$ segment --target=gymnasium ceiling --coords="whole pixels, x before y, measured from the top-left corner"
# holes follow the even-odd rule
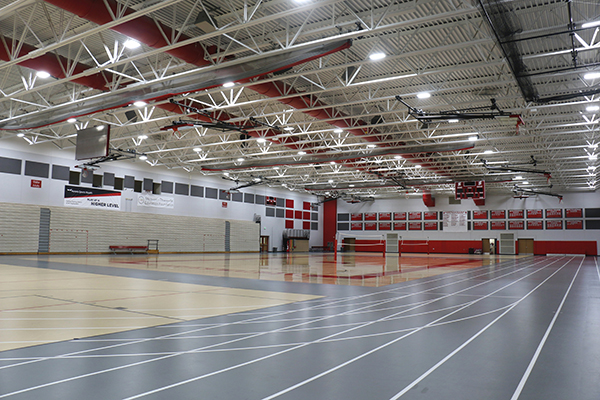
[[[182,169],[195,176],[209,175],[227,178],[232,188],[269,185],[354,201],[429,193],[451,195],[456,181],[485,181],[487,192],[563,195],[574,191],[594,191],[598,188],[597,169],[600,76],[588,76],[600,67],[600,3],[596,0],[459,1],[455,0],[378,1],[374,0],[209,0],[138,1],[115,0],[0,0],[0,130],[0,138],[19,136],[32,145],[49,142],[62,149],[75,149],[76,129],[111,124],[110,148],[138,152],[155,168]],[[138,40],[139,48],[125,47],[127,39]],[[234,87],[222,87],[232,76],[236,81]],[[384,59],[370,60],[375,53],[386,55]],[[47,71],[51,76],[43,79],[36,72]],[[147,105],[133,106],[134,100],[144,100]]]

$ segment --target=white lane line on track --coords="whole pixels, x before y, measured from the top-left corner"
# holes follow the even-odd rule
[[[401,391],[389,399],[392,400],[397,400],[413,388],[419,383],[436,370],[446,362],[478,337],[507,314],[530,295],[544,284],[557,273],[565,267],[568,263],[574,259],[574,256],[571,259],[536,286],[529,292],[505,311],[493,320],[471,337],[428,370],[408,385]]]
[[[405,290],[411,287],[422,286],[424,282],[415,282],[415,283],[397,288],[393,288],[382,291],[373,292],[359,295],[340,298],[329,302],[313,306],[273,313],[259,317],[250,318],[245,320],[216,324],[204,325],[200,328],[156,337],[144,338],[138,341],[121,343],[68,353],[56,356],[44,357],[34,360],[0,367],[0,370],[8,368],[16,367],[48,360],[58,359],[73,355],[82,354],[124,346],[175,337],[191,333],[235,325],[253,323],[263,320],[267,318],[313,310],[320,310],[330,308],[335,304],[342,303],[357,299]],[[400,296],[398,299],[416,295],[465,281],[474,278],[487,275],[491,273],[497,273],[504,270],[514,268],[514,263],[501,268],[490,271],[489,270],[465,279],[460,280],[436,287]],[[451,278],[453,278],[471,274],[475,271],[470,270],[453,274]],[[446,280],[449,278],[441,276],[437,278],[428,280],[426,283],[436,282],[442,280]],[[379,305],[390,301],[388,300],[378,300],[375,305]],[[522,268],[520,270],[539,264],[541,262],[537,262]]]
[[[523,389],[532,371],[543,348],[558,317],[576,279],[583,264],[583,260],[582,260],[566,291],[560,304],[554,314],[554,316],[549,325],[532,358],[516,389],[511,398],[511,400],[517,400],[520,396]]]
[[[325,337],[297,346],[236,365],[231,366],[226,368],[203,375],[182,381],[133,396],[129,397],[123,400],[131,400],[167,390],[173,388],[213,376],[222,373],[261,361],[316,343],[321,343],[336,336],[386,320],[409,310],[387,316],[344,331],[329,335]],[[451,296],[456,293],[460,293],[477,287],[520,271],[530,267],[525,267],[516,270],[504,275],[473,285],[461,290],[426,303],[427,304],[432,303]],[[544,269],[542,268],[530,273],[507,285],[508,287],[512,284]],[[433,322],[435,322],[455,313],[469,306],[470,305],[466,305]],[[481,298],[468,303],[471,304],[476,303],[484,299]],[[420,331],[427,326],[422,326],[415,331]],[[405,337],[414,333],[414,331],[403,336]],[[502,289],[498,289],[490,294],[491,295]],[[400,340],[398,339],[392,342]]]
[[[195,352],[199,350],[208,349],[233,343],[240,341],[266,335],[272,333],[280,332],[290,328],[320,321],[337,317],[357,310],[349,310],[344,313],[340,313],[319,318],[311,321],[285,327],[248,336],[190,350],[159,357],[150,360],[146,360],[98,371],[59,380],[0,395],[0,398],[2,398],[35,390],[88,377],[141,365],[174,357]],[[244,365],[254,363],[295,349],[295,348],[286,350],[244,363]],[[420,292],[413,293],[395,298],[384,300],[378,304],[383,304],[398,300],[400,298],[409,297],[432,289],[428,289]],[[434,288],[436,289],[472,279],[473,278],[466,278],[464,279]],[[212,373],[208,376],[244,366],[238,365],[230,368]],[[45,360],[26,361],[20,364],[13,364],[12,366],[32,363]],[[105,348],[116,347],[133,343],[129,342],[128,343],[109,346],[105,346]],[[528,267],[515,270],[505,274],[510,275]],[[463,291],[490,281],[486,281],[463,290]],[[374,306],[371,304],[361,308],[369,308]],[[309,309],[319,309],[319,305],[315,307],[309,307]],[[73,354],[79,354],[90,351],[81,351]],[[235,323],[226,323],[225,325],[234,325]],[[356,297],[363,297],[368,295],[362,295]],[[286,314],[290,312],[283,312],[280,314]],[[63,356],[54,358],[66,358]],[[11,367],[0,367],[0,369]],[[353,328],[347,331],[358,329]],[[176,334],[166,336],[176,336]],[[373,293],[368,294],[373,296]],[[498,277],[493,280],[501,278]],[[263,317],[255,319],[262,319]]]
[[[473,301],[468,304],[419,328],[411,332],[368,351],[345,362],[314,376],[262,399],[263,400],[270,400],[280,396],[307,384],[322,377],[338,370],[350,364],[363,358],[380,350],[398,342],[403,339],[428,327],[472,305],[482,300],[487,297],[483,297]],[[516,280],[488,294],[488,297],[542,270],[544,269],[539,269]],[[553,276],[557,271],[549,276]],[[506,311],[500,315],[504,315],[507,311]],[[517,305],[520,300],[514,304]],[[515,306],[512,306],[508,309],[511,309]],[[545,282],[548,278],[542,282]],[[498,319],[497,317],[494,321]]]
[[[1,398],[67,382],[135,366],[194,352],[201,350],[220,346],[268,334],[282,331],[297,326],[307,324],[304,323],[265,332],[259,334],[199,348],[153,359],[124,365],[77,376],[47,383],[5,394],[0,396]],[[449,286],[481,276],[487,275],[492,272],[497,274],[500,270],[514,268],[515,264],[504,268],[486,272],[460,280],[417,292],[407,294],[403,296],[382,301],[378,304],[383,304],[403,298],[409,297],[444,287]],[[51,359],[59,359],[70,355],[86,353],[102,349],[118,347],[125,345],[132,344],[131,342],[65,354],[60,356],[48,357],[42,359],[15,364],[4,367],[0,367],[0,369],[8,368]],[[292,348],[287,350],[247,362],[242,365],[233,366],[229,368],[211,373],[205,376],[195,378],[194,380],[200,379],[250,364],[296,349]],[[512,271],[508,273],[477,284],[456,292],[459,293],[521,271],[541,262],[536,262],[531,265],[526,266]],[[344,315],[348,312],[354,312],[357,310],[351,310],[346,312],[328,316],[309,322],[308,323],[316,322]],[[235,325],[237,322],[218,324],[214,326],[187,332],[187,333],[224,326]],[[358,298],[381,294],[381,292],[375,292],[353,297]],[[288,314],[304,310],[301,309],[282,312],[273,316]],[[357,327],[321,339],[321,340],[350,331],[361,327]],[[305,310],[319,310],[321,306],[307,307]],[[176,333],[178,334],[166,335],[163,337],[171,337],[179,335],[184,333]],[[151,338],[140,342],[155,340],[157,338]],[[372,321],[363,326],[366,326],[378,321]],[[384,292],[394,292],[393,288]],[[266,317],[259,317],[254,320],[259,320]],[[451,296],[452,294],[442,297],[442,298]],[[430,302],[437,301],[440,299],[435,299]],[[341,301],[348,301],[348,299],[340,300]],[[466,271],[467,274],[473,271]],[[178,383],[177,386],[185,383]],[[160,390],[166,390],[166,388]]]

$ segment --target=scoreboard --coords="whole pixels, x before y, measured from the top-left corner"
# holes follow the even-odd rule
[[[485,181],[472,181],[470,182],[455,182],[455,200],[468,199],[475,199],[473,200],[481,199],[485,199]]]

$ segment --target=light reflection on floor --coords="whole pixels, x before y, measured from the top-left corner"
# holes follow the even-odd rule
[[[332,253],[244,253],[242,254],[174,254],[90,256],[52,256],[52,261],[57,262],[140,269],[150,269],[169,272],[189,273],[212,276],[267,280],[378,287],[441,274],[498,263],[514,256],[415,254],[388,254],[384,256],[377,253],[340,253],[336,261]]]

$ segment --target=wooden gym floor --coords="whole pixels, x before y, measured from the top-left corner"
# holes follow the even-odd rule
[[[334,261],[332,254],[313,253],[307,254],[238,254],[94,256],[0,256],[0,384],[0,398],[31,399],[309,399],[559,399],[596,400],[600,398],[600,295],[600,271],[595,257],[568,256],[540,257],[451,256],[344,254]]]

